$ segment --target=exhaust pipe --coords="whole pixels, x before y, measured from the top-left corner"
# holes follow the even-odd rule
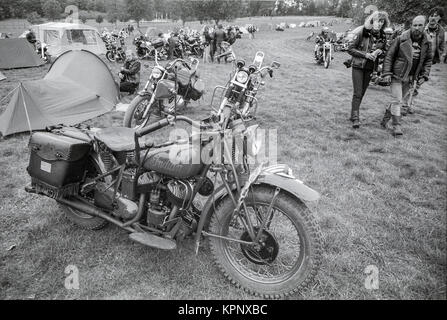
[[[60,203],[68,206],[72,208],[83,212],[90,215],[101,218],[118,226],[119,227],[124,229],[130,232],[136,232],[133,228],[127,226],[123,223],[118,220],[111,217],[111,216],[107,215],[102,211],[91,205],[84,202],[75,197],[70,199],[65,198],[61,198],[56,200]]]

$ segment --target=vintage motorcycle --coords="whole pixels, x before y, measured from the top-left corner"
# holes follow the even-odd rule
[[[184,111],[191,100],[196,101],[202,97],[204,90],[204,86],[203,81],[198,78],[197,69],[200,60],[191,58],[191,62],[181,59],[177,59],[169,63],[164,67],[158,64],[158,60],[156,58],[156,64],[153,68],[150,76],[145,86],[130,103],[125,113],[123,126],[139,128],[146,126],[150,121],[153,115],[161,116]]]
[[[264,53],[259,50],[256,54],[252,64],[246,66],[245,61],[240,59],[236,60],[236,56],[232,53],[234,68],[230,79],[225,86],[219,86],[215,87],[212,98],[211,104],[218,117],[233,110],[235,114],[230,115],[230,118],[234,120],[242,118],[246,121],[251,120],[255,120],[258,106],[258,101],[256,96],[261,86],[265,85],[263,78],[268,74],[273,78],[273,69],[281,65],[277,62],[273,62],[271,66],[262,66],[264,58]],[[214,108],[214,99],[218,91],[222,92],[218,109]]]
[[[124,62],[126,59],[126,55],[122,47],[123,46],[117,46],[117,43],[113,41],[110,41],[106,43],[106,57],[108,61],[113,62]]]
[[[137,55],[140,59],[144,59],[155,60],[157,57],[157,60],[166,60],[168,57],[167,53],[165,49],[163,40],[159,39],[152,41],[147,41],[144,36],[139,36],[134,39],[134,43],[136,50]]]
[[[193,37],[189,37],[183,41],[184,54],[187,56],[192,56],[197,58],[201,58],[203,57],[204,47],[199,38]]]
[[[170,116],[140,129],[118,127],[95,130],[79,127],[54,127],[45,132],[34,132],[30,139],[30,161],[27,169],[32,181],[24,190],[55,199],[70,220],[84,228],[98,230],[110,222],[129,232],[131,240],[153,248],[172,250],[188,236],[194,236],[197,254],[203,238],[208,239],[213,257],[219,268],[229,280],[253,294],[269,298],[276,298],[290,295],[310,285],[320,266],[322,249],[320,228],[305,202],[319,199],[319,194],[298,180],[287,165],[267,166],[263,163],[252,169],[249,159],[256,156],[262,145],[256,131],[257,125],[250,125],[234,105],[226,104],[227,111],[198,122],[184,116]],[[171,141],[155,145],[147,134],[180,121],[190,124],[195,130],[187,139]],[[198,201],[198,194],[206,198],[204,204]]]
[[[317,63],[319,64],[323,64],[326,69],[328,68],[332,59],[333,59],[332,54],[332,42],[330,41],[325,41],[322,46],[322,49],[321,54],[319,51],[317,58]]]

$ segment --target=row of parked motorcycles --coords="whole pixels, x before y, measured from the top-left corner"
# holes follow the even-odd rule
[[[312,285],[322,260],[322,235],[315,216],[308,207],[308,203],[318,200],[319,194],[295,177],[290,167],[285,164],[268,165],[261,161],[255,161],[265,147],[258,121],[258,94],[265,85],[265,80],[268,75],[272,78],[275,70],[281,66],[277,61],[264,66],[264,52],[257,52],[251,64],[239,59],[234,61],[230,80],[224,85],[214,88],[209,113],[198,121],[177,113],[192,100],[197,100],[203,95],[205,88],[198,75],[199,60],[179,58],[162,66],[157,59],[147,83],[131,104],[125,115],[123,127],[96,129],[85,126],[55,126],[44,132],[34,132],[29,140],[30,156],[28,171],[32,182],[24,189],[28,192],[53,198],[69,219],[81,227],[94,230],[100,229],[111,223],[128,232],[130,239],[143,245],[162,250],[173,250],[188,237],[194,239],[196,255],[205,240],[219,269],[233,284],[255,295],[270,298],[277,298],[291,295]],[[150,137],[159,131],[183,123],[193,128],[186,137],[157,143]]]
[[[141,59],[156,60],[164,60],[168,59],[169,53],[169,43],[160,38],[150,41],[144,34],[134,38],[133,44],[135,44],[137,56]],[[180,37],[176,38],[173,51],[173,58],[193,57],[202,58],[205,47],[205,45],[199,36],[191,36],[187,37]]]

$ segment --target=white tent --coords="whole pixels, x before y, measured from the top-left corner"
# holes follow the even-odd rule
[[[300,28],[305,27],[306,23],[305,22],[301,22],[299,25],[299,27],[302,27]]]
[[[48,53],[53,56],[58,56],[64,52],[71,50],[78,50],[82,49],[90,51],[98,55],[106,53],[105,45],[100,36],[96,28],[83,24],[77,24],[57,22],[51,22],[43,24],[30,26],[36,35],[36,39],[48,45]]]
[[[1,81],[6,79],[6,75],[5,77],[4,75],[0,70],[0,81]]]

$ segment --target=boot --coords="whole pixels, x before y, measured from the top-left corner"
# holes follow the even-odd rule
[[[383,118],[381,122],[382,123],[380,123],[383,128],[386,128],[388,122],[391,118],[392,117],[391,112],[389,108],[388,107],[385,111],[384,117]]]
[[[359,116],[359,111],[352,111],[352,115],[351,118],[353,123],[352,126],[354,129],[358,129],[360,127]]]
[[[393,133],[394,136],[398,136],[403,135],[403,133],[401,129],[400,120],[401,120],[401,116],[395,116],[393,115],[392,117]]]

